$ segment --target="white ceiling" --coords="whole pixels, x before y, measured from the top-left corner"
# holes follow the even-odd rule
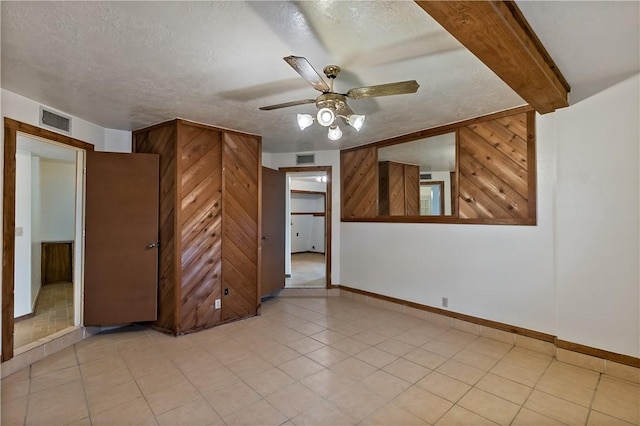
[[[265,152],[309,151],[352,147],[524,104],[518,96],[412,1],[378,1],[360,2],[327,0],[292,2],[151,2],[2,2],[2,87],[108,128],[132,130],[177,117],[261,135]],[[518,2],[519,5],[571,84],[614,75],[611,70],[629,72],[638,61],[637,35],[638,3],[596,2]],[[271,111],[258,111],[259,106],[315,97],[318,93],[281,59],[291,54],[306,57],[320,72],[326,64],[339,64],[344,70],[336,81],[336,91],[344,92],[353,87],[416,79],[421,86],[416,94],[349,101],[355,112],[368,115],[362,131],[343,126],[344,137],[337,143],[326,139],[326,129],[315,124],[303,132],[296,127],[295,114],[316,112],[313,104]]]

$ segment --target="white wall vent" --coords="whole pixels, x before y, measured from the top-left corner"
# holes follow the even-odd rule
[[[420,173],[420,180],[432,180],[432,174],[430,173]]]
[[[311,154],[296,154],[296,165],[304,165],[315,164],[315,154],[313,153]]]
[[[53,111],[40,106],[40,125],[46,128],[53,130],[60,131],[66,134],[71,134],[71,117]]]

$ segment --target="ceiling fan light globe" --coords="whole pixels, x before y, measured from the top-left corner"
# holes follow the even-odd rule
[[[304,130],[305,129],[313,124],[314,118],[312,115],[308,114],[297,114],[297,122],[300,129],[300,130]]]
[[[321,108],[318,112],[316,117],[319,124],[325,127],[329,127],[330,126],[334,123],[335,119],[335,114],[331,109],[324,107],[326,108]]]
[[[364,123],[365,119],[365,115],[363,115],[351,114],[348,118],[348,124],[355,128],[358,132],[361,129]]]
[[[331,126],[328,131],[328,139],[335,141],[339,140],[342,136],[342,132],[340,128],[336,125],[335,126]]]

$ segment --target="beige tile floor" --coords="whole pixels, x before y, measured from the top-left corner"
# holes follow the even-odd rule
[[[61,282],[42,285],[36,306],[35,316],[15,322],[14,329],[14,348],[18,348],[73,325],[73,284],[69,282]]]
[[[275,298],[263,303],[263,316],[176,338],[138,327],[91,337],[2,380],[2,424],[47,424],[124,425],[133,424],[192,425],[218,424],[237,425],[549,425],[640,425],[640,385],[559,362],[552,357],[350,300],[335,298]]]
[[[321,253],[313,253],[307,252],[305,253],[295,253],[291,255],[292,269],[291,277],[285,279],[285,288],[326,288],[326,281],[325,256]]]

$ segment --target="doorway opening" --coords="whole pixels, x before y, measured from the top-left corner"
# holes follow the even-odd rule
[[[287,172],[287,209],[288,225],[286,229],[285,244],[285,288],[330,288],[330,233],[331,195],[330,191],[331,173],[330,167],[310,167],[308,168],[280,169]]]
[[[78,140],[29,125],[5,118],[4,149],[3,221],[2,316],[2,362],[11,359],[15,350],[39,342],[44,344],[48,335],[81,324],[81,294],[83,282],[83,258],[84,182],[85,150],[93,150],[93,146]]]
[[[76,309],[80,303],[74,303],[74,286],[78,280],[74,280],[74,259],[74,254],[81,246],[76,205],[82,205],[82,173],[77,173],[82,160],[82,152],[78,149],[24,134],[17,133],[16,173],[14,287],[14,350],[72,326],[76,325]]]

